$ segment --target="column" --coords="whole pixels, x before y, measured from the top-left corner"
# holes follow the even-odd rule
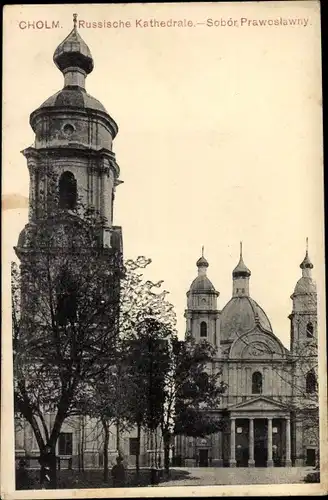
[[[102,211],[101,194],[102,176],[101,170],[100,172],[98,168],[96,176],[96,182],[97,188],[96,192],[97,192],[96,198],[97,202],[96,203],[97,210],[99,213],[100,218],[102,215],[101,209]]]
[[[99,173],[100,179],[99,191],[100,211],[100,215],[102,219],[106,216],[105,211],[105,173],[104,168],[101,168]]]
[[[246,375],[244,383],[245,384],[244,395],[248,395],[247,396],[251,395],[252,391],[251,380],[251,369],[250,367],[246,367],[245,371],[246,373]]]
[[[242,396],[243,392],[242,387],[242,366],[238,364],[237,369],[237,400],[236,398],[237,403],[243,402],[242,401]]]
[[[262,394],[266,395],[269,393],[270,393],[268,385],[269,379],[268,372],[269,368],[268,367],[264,367],[263,370],[263,381]]]
[[[231,363],[229,366],[228,364],[228,385],[229,389],[228,394],[228,404],[235,404],[234,392],[234,368]]]
[[[89,194],[88,203],[88,208],[92,211],[96,208],[95,205],[95,189],[94,176],[95,178],[94,171],[94,167],[89,165],[88,170],[88,190]]]
[[[301,467],[304,465],[304,461],[303,452],[304,454],[303,445],[303,423],[301,417],[296,417],[295,422],[295,455],[295,461],[294,463],[295,467]]]
[[[232,416],[230,420],[231,424],[230,443],[230,459],[229,464],[230,462],[230,467],[236,467],[235,449],[236,449],[235,439],[236,423],[236,419],[233,417]]]
[[[217,432],[219,433],[213,435],[212,444],[212,466],[215,467],[221,467],[223,466],[222,453],[222,445],[221,432]]]
[[[272,418],[270,417],[266,420],[268,420],[268,426],[267,433],[268,431],[267,438],[267,467],[273,467],[272,450]]]
[[[290,467],[292,466],[291,457],[291,434],[290,417],[286,417],[286,454],[285,467]]]
[[[34,170],[35,166],[29,165],[30,182],[29,185],[29,220],[34,220],[36,211],[35,206],[35,175]]]
[[[188,312],[187,314],[187,332],[190,333],[191,333],[191,316]]]
[[[40,212],[40,188],[39,184],[40,180],[40,175],[39,170],[37,167],[34,172],[33,181],[33,187],[34,185],[33,194],[33,205],[34,217],[36,218],[39,216]]]
[[[249,456],[248,465],[249,467],[253,467],[255,466],[254,453],[254,419],[252,416],[249,420]]]
[[[220,337],[220,319],[218,316],[215,320],[215,326],[216,338],[217,356],[220,357],[221,355]]]
[[[109,167],[105,167],[104,178],[104,197],[105,201],[104,216],[106,217],[107,221],[106,221],[109,226],[112,224],[112,206],[113,184],[113,174],[110,172]]]
[[[42,197],[43,195],[42,203],[43,211],[42,216],[43,216],[48,213],[48,209],[47,211],[48,205],[48,178],[47,171],[44,171],[43,174],[42,184],[43,188],[43,192]]]

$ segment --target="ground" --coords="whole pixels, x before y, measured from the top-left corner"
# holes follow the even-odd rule
[[[158,486],[199,486],[222,485],[253,484],[280,484],[303,483],[305,476],[315,471],[312,467],[304,467],[300,468],[296,467],[286,468],[281,467],[273,468],[183,468],[173,467],[170,472],[170,477],[168,481],[163,474],[160,478]],[[63,470],[58,472],[58,489],[75,488],[107,488],[112,486],[110,477],[108,482],[103,482],[103,474],[101,470],[91,470],[83,472]],[[149,469],[141,469],[139,479],[136,478],[135,470],[128,469],[126,487],[151,486],[151,478]],[[29,470],[29,476],[30,480],[28,489],[39,489],[39,472]],[[26,486],[17,484],[17,489],[26,489]]]
[[[313,467],[292,467],[288,468],[280,467],[275,468],[187,468],[175,469],[176,473],[180,470],[185,473],[183,477],[169,481],[161,482],[158,486],[196,486],[219,485],[254,484],[275,484],[298,483],[303,482],[304,478],[308,473],[313,472]]]

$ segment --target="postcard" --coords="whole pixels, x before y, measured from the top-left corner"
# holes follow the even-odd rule
[[[2,206],[3,230],[1,440],[1,497],[11,499],[225,496],[310,495],[327,493],[327,413],[323,157],[320,2],[310,1],[121,4],[9,5],[4,7]]]

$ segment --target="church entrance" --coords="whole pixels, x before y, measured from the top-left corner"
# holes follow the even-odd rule
[[[316,453],[315,449],[307,449],[306,452],[306,465],[311,466],[315,466],[316,462]]]
[[[199,467],[208,467],[208,449],[200,449],[199,452]]]
[[[277,418],[269,416],[258,418],[254,415],[247,418],[240,418],[232,416],[230,422],[230,441],[229,445],[230,449],[229,462],[229,467],[272,467],[291,466],[291,443],[290,420],[290,416],[284,416]],[[309,453],[308,461],[313,461],[313,454]]]
[[[255,467],[266,467],[267,465],[268,454],[267,451],[267,419],[254,419],[254,455]]]

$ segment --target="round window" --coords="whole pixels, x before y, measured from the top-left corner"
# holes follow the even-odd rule
[[[65,124],[63,128],[64,133],[67,135],[71,135],[74,131],[75,130],[73,126],[74,125],[69,124]]]

